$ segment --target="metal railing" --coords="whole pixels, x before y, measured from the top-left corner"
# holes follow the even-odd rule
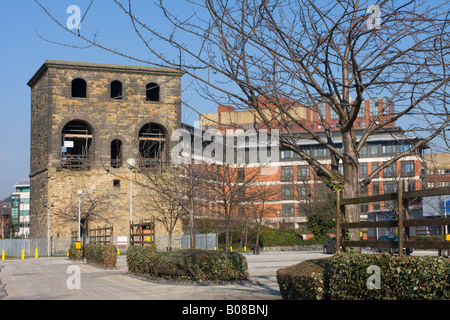
[[[213,250],[218,247],[218,238],[216,233],[212,233],[208,234],[195,234],[195,248],[203,250]],[[190,249],[190,234],[184,234],[182,235],[172,235],[172,249]],[[156,244],[156,249],[159,251],[164,251],[168,246],[168,235],[157,235],[155,240]]]
[[[8,257],[21,257],[23,251],[24,257],[35,257],[36,249],[37,249],[39,257],[56,256],[66,255],[72,242],[72,238],[51,238],[48,243],[47,238],[34,238],[32,239],[0,239],[0,258],[3,250]],[[218,239],[217,234],[213,233],[208,234],[195,234],[195,247],[199,249],[208,250],[213,250],[218,247]],[[184,234],[182,235],[176,235],[172,236],[172,249],[190,249],[190,234]],[[158,251],[163,251],[166,249],[168,242],[168,235],[157,235],[155,238],[156,247]],[[117,246],[117,237],[112,237],[113,239],[112,243]],[[121,252],[126,252],[128,245],[127,245],[120,249]],[[86,243],[91,243],[88,239]]]
[[[4,249],[5,256],[17,257],[21,257],[23,252],[24,257],[35,257],[37,248],[38,256],[49,256],[66,255],[71,243],[71,239],[55,238],[51,238],[49,242],[47,238],[36,238],[32,239],[0,239],[0,253],[1,255]]]
[[[88,155],[65,155],[61,157],[61,164],[62,168],[66,169],[75,170],[89,170],[91,167],[90,160]]]

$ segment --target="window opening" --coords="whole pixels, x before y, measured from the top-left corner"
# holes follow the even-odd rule
[[[61,163],[63,168],[75,170],[90,170],[90,159],[92,140],[93,136],[89,125],[82,121],[74,120],[65,125],[62,131]]]
[[[139,132],[139,156],[140,154],[139,165],[142,167],[151,167],[155,166],[160,167],[162,163],[162,159],[164,144],[166,140],[164,130],[160,125],[153,123],[149,123],[144,125]]]
[[[122,83],[119,81],[116,80],[111,82],[111,98],[114,99],[122,99]]]
[[[79,78],[72,80],[72,97],[86,98],[86,81],[83,79]]]
[[[111,167],[116,168],[118,168],[122,166],[122,144],[121,140],[116,139],[111,142]]]
[[[159,101],[160,99],[160,88],[158,84],[154,83],[150,83],[146,85],[146,101]]]

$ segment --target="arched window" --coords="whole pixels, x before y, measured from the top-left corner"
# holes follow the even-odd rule
[[[160,88],[158,84],[154,83],[148,83],[146,86],[146,101],[159,101],[160,99]]]
[[[78,78],[73,80],[71,85],[72,87],[72,97],[85,98],[86,98],[87,95],[86,94],[87,91],[86,86],[86,82],[84,79]]]
[[[139,132],[139,155],[140,153],[139,165],[142,167],[160,166],[163,159],[163,152],[165,141],[165,129],[158,124],[154,123],[149,123],[144,125]]]
[[[111,142],[111,167],[116,168],[117,168],[121,167],[122,163],[122,144],[121,140],[116,139]]]
[[[93,152],[92,151],[93,133],[90,125],[83,121],[79,120],[74,120],[67,123],[64,127],[62,131],[61,164],[63,168],[75,170],[89,170],[91,167],[92,156]]]
[[[122,99],[122,83],[119,81],[116,80],[111,82],[111,98],[114,99]]]

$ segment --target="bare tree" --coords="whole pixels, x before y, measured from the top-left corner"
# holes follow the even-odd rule
[[[450,116],[447,108],[449,49],[448,1],[430,4],[426,1],[364,1],[350,0],[334,1],[324,4],[311,0],[269,0],[261,1],[189,0],[175,8],[167,1],[162,0],[156,5],[172,28],[152,25],[152,21],[145,21],[144,14],[133,11],[133,1],[115,1],[118,7],[130,17],[132,30],[142,42],[151,56],[158,59],[156,65],[167,65],[178,68],[195,81],[202,96],[219,104],[228,104],[255,111],[260,120],[270,129],[282,129],[285,134],[279,137],[281,147],[292,149],[311,166],[330,189],[343,189],[344,198],[357,197],[363,188],[382,170],[396,161],[417,151],[448,127]],[[371,135],[403,119],[414,119],[422,133],[422,138],[405,150],[392,157],[368,176],[360,178],[358,172],[359,162],[358,155]],[[294,123],[309,134],[308,138],[327,148],[330,153],[331,167],[325,165],[299,148],[296,137],[289,124]],[[374,112],[364,134],[357,139],[353,126],[366,99],[385,97],[383,108]],[[63,28],[90,44],[140,62],[147,61],[103,45],[98,37],[79,30],[72,31],[52,17]],[[320,108],[320,104],[328,104],[337,116],[343,149],[338,148],[330,126]],[[316,125],[320,123],[325,133],[325,139],[298,115],[301,108],[319,113]],[[357,204],[346,207],[348,221],[359,221],[360,212]],[[359,238],[359,230],[353,229],[352,238]],[[343,175],[338,172],[338,163],[343,163]]]
[[[158,221],[162,222],[166,230],[171,235],[178,222],[186,216],[189,222],[190,240],[191,248],[195,247],[195,218],[203,208],[204,201],[199,201],[198,195],[202,187],[202,166],[195,165],[186,163],[178,165],[165,165],[164,168],[138,168],[139,174],[140,172],[143,178],[136,182],[148,191],[143,200],[143,205],[149,213],[152,209],[156,212],[150,214],[159,220]]]
[[[204,174],[203,173],[206,194],[202,197],[209,202],[214,202],[215,206],[210,209],[213,215],[216,216],[224,222],[224,229],[226,237],[226,249],[229,250],[230,246],[230,233],[232,225],[232,221],[238,219],[238,211],[240,207],[252,204],[257,200],[259,195],[249,190],[259,175],[259,167],[254,170],[249,170],[245,164],[240,165],[224,163],[211,163],[205,167]]]
[[[259,183],[256,180],[248,189],[248,194],[251,195],[251,199],[252,203],[249,203],[246,207],[246,213],[247,217],[256,227],[256,232],[255,247],[253,251],[254,254],[260,254],[259,237],[262,225],[266,222],[265,219],[272,216],[276,215],[276,209],[271,203],[272,201],[277,200],[277,197],[281,194],[281,190],[280,186],[269,185],[266,183]]]
[[[168,239],[167,246],[170,251],[172,248],[172,240],[174,231],[179,224],[185,212],[181,203],[182,202],[175,200],[182,198],[183,191],[180,177],[181,173],[179,169],[174,168],[170,168],[163,172],[154,175],[150,173],[149,182],[145,184],[146,187],[144,192],[141,197],[140,205],[144,211],[145,211],[158,222],[162,224],[168,235]]]
[[[91,222],[102,222],[108,224],[112,223],[106,213],[110,211],[111,202],[110,201],[114,195],[108,192],[100,191],[93,186],[90,187],[83,184],[83,187],[79,189],[83,191],[79,198],[71,197],[53,210],[54,215],[64,223],[78,223],[80,220],[80,230],[89,230],[89,226]]]

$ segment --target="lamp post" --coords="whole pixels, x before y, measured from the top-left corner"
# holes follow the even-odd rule
[[[2,223],[1,228],[1,237],[3,240],[4,236],[4,213],[2,208],[1,215],[1,225]],[[7,208],[5,204],[4,203],[3,208]]]
[[[83,190],[82,189],[78,189],[77,191],[78,197],[78,241],[82,240],[81,239],[81,228],[80,224],[81,216],[81,195],[83,194]]]
[[[132,171],[136,164],[136,163],[135,159],[131,158],[129,158],[126,162],[127,166],[130,170],[130,195],[129,204],[130,218],[129,216],[130,222],[130,234],[129,245],[133,244],[132,243],[132,236],[133,238],[132,231],[133,209],[132,202],[133,193],[132,176]]]
[[[47,255],[49,258],[50,254],[50,224],[49,220],[50,212],[50,207],[53,207],[54,205],[52,202],[49,207],[46,202],[45,204],[44,202],[44,207],[48,208],[47,209]]]
[[[133,210],[132,201],[133,193],[132,176],[132,172],[133,168],[135,168],[136,163],[135,159],[131,158],[130,158],[126,161],[127,165],[127,166],[130,170],[130,210],[130,224],[132,223],[133,217]]]

